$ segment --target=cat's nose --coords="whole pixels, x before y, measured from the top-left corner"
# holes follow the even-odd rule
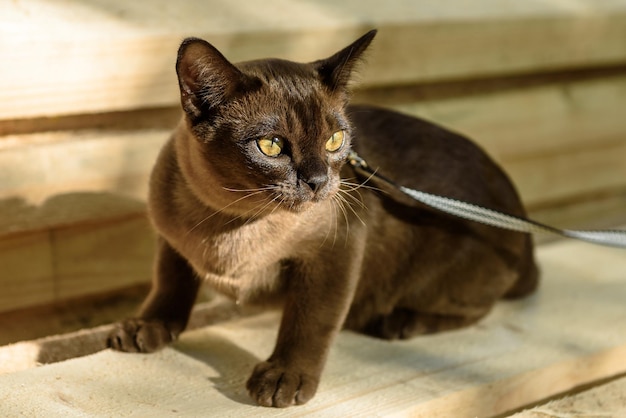
[[[325,174],[318,174],[320,175],[315,175],[305,179],[300,180],[309,187],[314,194],[318,192],[328,181],[328,176]]]

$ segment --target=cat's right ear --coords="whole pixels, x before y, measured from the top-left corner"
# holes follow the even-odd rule
[[[219,106],[238,93],[240,93],[249,85],[251,80],[243,74],[232,64],[214,47],[204,40],[196,38],[187,38],[182,43],[179,49],[176,66],[181,96],[181,103],[184,110],[192,120],[200,117],[204,111]]]
[[[378,30],[371,30],[348,46],[326,59],[317,61],[313,63],[319,74],[322,80],[332,91],[343,90],[347,87],[350,77],[356,65],[375,36]]]

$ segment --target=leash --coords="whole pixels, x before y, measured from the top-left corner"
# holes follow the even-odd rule
[[[462,201],[416,190],[399,185],[372,169],[364,159],[359,156],[356,152],[352,151],[348,156],[348,163],[356,170],[366,174],[370,178],[381,180],[389,186],[409,197],[430,207],[455,216],[495,227],[526,233],[550,233],[602,245],[622,248],[626,248],[626,231],[618,230],[571,230],[555,228],[529,219],[511,215]]]

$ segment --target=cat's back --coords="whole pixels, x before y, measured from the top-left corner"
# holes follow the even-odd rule
[[[354,128],[353,148],[375,169],[398,184],[431,193],[468,201],[473,203],[511,212],[518,215],[523,215],[522,205],[514,186],[499,166],[476,144],[464,137],[430,122],[387,109],[361,105],[349,106],[349,115]]]

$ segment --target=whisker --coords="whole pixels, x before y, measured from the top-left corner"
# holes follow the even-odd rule
[[[359,191],[355,191],[358,195],[358,197],[357,197],[353,195],[349,192],[345,190],[340,189],[337,194],[341,194],[344,197],[346,197],[350,198],[352,202],[353,202],[363,209],[367,209],[365,204],[363,201],[362,196]]]
[[[365,203],[362,195],[359,189],[364,188],[376,190],[380,190],[380,189],[369,187],[371,186],[366,186],[362,183],[358,184],[351,183],[342,179],[340,182],[340,186],[338,192],[350,207],[358,218],[358,216],[350,203],[346,198],[349,198],[353,203],[358,205],[362,209],[367,210],[367,207]],[[348,186],[344,190],[341,186]],[[353,194],[355,191],[358,197]]]
[[[264,190],[260,190],[255,192],[254,192],[241,197],[219,209],[203,219],[190,229],[187,233],[188,234],[192,232],[202,224],[214,216],[218,215],[231,206],[242,201],[243,200],[254,196],[260,194],[264,192]]]
[[[339,227],[339,220],[338,207],[340,204],[338,199],[335,194],[332,200],[333,204],[334,224],[334,226],[333,247],[335,244],[337,239]]]
[[[329,202],[331,215],[333,216],[333,221],[329,222],[328,225],[328,229],[323,241],[321,242],[320,247],[321,249],[329,238],[333,225],[334,222],[336,226],[336,214],[334,208],[334,196],[332,196],[330,201]],[[333,244],[334,246],[334,241]]]
[[[251,216],[248,218],[244,224],[245,225],[249,224],[252,220],[256,219],[258,215],[262,213],[265,209],[282,196],[282,194],[278,194],[274,196],[274,198],[266,202],[265,204],[257,206],[258,210]],[[245,214],[240,217],[244,216],[248,213],[252,211],[249,211]]]
[[[346,223],[346,243],[348,238],[349,228],[348,221],[346,217],[346,213],[340,200],[337,195],[334,195],[332,200],[334,207],[334,226],[333,247],[337,241],[340,219],[338,212],[342,212]]]
[[[345,221],[346,227],[346,235],[344,245],[347,245],[349,235],[350,231],[350,224],[347,210],[345,206],[351,207],[350,206],[349,204],[342,196],[338,195],[334,195],[336,196],[339,207],[343,215]]]
[[[384,190],[377,187],[366,184],[374,175],[375,174],[371,174],[367,179],[360,183],[354,183],[347,180],[352,180],[350,179],[340,179],[340,183],[343,185],[348,186],[347,190],[352,191],[362,188],[379,192],[386,193],[388,192]]]
[[[271,215],[285,202],[286,198],[282,193],[278,195],[282,197],[281,198],[280,202],[276,205],[275,206],[272,210],[269,215]]]
[[[278,186],[274,185],[270,185],[265,187],[246,189],[239,189],[224,187],[222,187],[224,190],[234,192],[252,192],[263,191],[272,190],[278,188]]]
[[[365,222],[358,213],[355,209],[345,197],[341,194],[334,195],[347,205],[347,206],[357,219],[365,226],[367,226]],[[368,209],[364,206],[363,202],[359,201],[360,204],[363,204],[362,209]],[[353,197],[351,198],[356,199],[355,197],[348,194],[348,196]]]

